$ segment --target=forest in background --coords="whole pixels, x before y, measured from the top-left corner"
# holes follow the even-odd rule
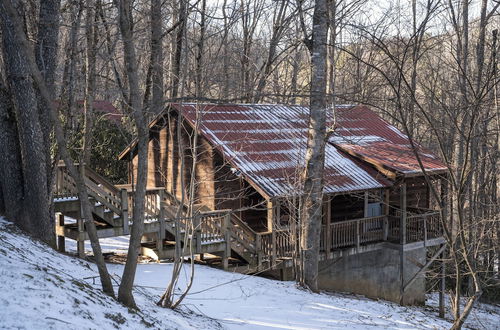
[[[312,92],[314,88],[325,89],[320,103],[332,109],[337,104],[368,104],[399,128],[413,141],[435,151],[449,168],[446,194],[435,193],[443,212],[455,293],[465,292],[473,303],[499,279],[500,233],[498,183],[500,123],[498,101],[498,55],[499,1],[431,0],[390,1],[332,0],[327,1],[283,0],[71,1],[5,1],[0,6],[2,45],[0,87],[0,140],[5,142],[0,145],[0,211],[49,243],[54,241],[50,194],[54,165],[60,160],[92,163],[102,152],[96,151],[110,137],[95,135],[101,130],[97,113],[91,108],[95,100],[108,100],[124,113],[123,124],[115,127],[116,141],[106,149],[119,153],[132,136],[137,136],[143,160],[147,155],[147,122],[162,110],[167,102],[274,103],[313,105]],[[314,74],[314,54],[320,37],[324,39],[324,74],[320,81]],[[315,39],[314,13],[322,3],[324,23],[329,27]],[[103,170],[118,180],[122,174],[113,172],[115,154],[111,153],[103,162]],[[487,297],[498,300],[498,290],[493,290]],[[69,170],[77,179],[78,169]]]

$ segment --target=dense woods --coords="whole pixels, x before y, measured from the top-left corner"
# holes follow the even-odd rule
[[[447,289],[454,293],[455,327],[460,328],[477,299],[499,300],[500,227],[499,164],[500,159],[499,54],[500,2],[494,0],[454,1],[426,0],[396,1],[328,0],[184,0],[161,1],[0,0],[0,212],[36,237],[54,246],[55,242],[52,191],[55,169],[60,160],[64,160],[76,182],[84,182],[73,163],[99,163],[98,168],[116,183],[123,183],[125,166],[116,159],[131,137],[137,137],[138,167],[135,189],[134,222],[127,264],[118,295],[119,300],[130,307],[135,305],[132,295],[136,261],[142,234],[148,151],[148,122],[170,102],[261,103],[302,104],[310,107],[309,137],[301,190],[307,197],[303,200],[302,271],[296,280],[316,291],[316,284],[321,214],[324,145],[336,127],[326,127],[326,114],[340,104],[367,104],[409,137],[414,151],[420,144],[436,153],[447,166],[447,183],[430,191],[441,212],[447,247]],[[124,115],[116,122],[100,116],[92,104],[107,100]],[[97,257],[105,291],[114,295],[104,261]],[[92,245],[96,256],[102,256],[96,235]],[[469,297],[462,311],[457,302],[460,296]],[[88,200],[84,185],[79,184],[81,200]],[[90,237],[93,223],[90,219],[86,224]],[[89,209],[82,207],[86,219],[91,218]]]

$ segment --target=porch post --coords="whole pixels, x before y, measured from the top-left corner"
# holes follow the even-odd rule
[[[365,191],[364,194],[364,218],[368,218],[368,209],[369,199],[369,195],[368,191]]]
[[[268,201],[267,199],[267,221],[268,231],[270,231],[272,236],[272,248],[271,263],[271,267],[274,267],[276,262],[276,232],[274,228],[275,218],[275,203],[269,199]]]
[[[406,183],[402,182],[400,189],[400,210],[401,214],[400,221],[400,242],[402,245],[406,244],[406,233],[407,211],[407,204],[406,187]]]
[[[383,224],[383,240],[386,241],[388,240],[389,230],[389,200],[390,202],[389,195],[389,190],[384,188],[383,193],[383,206],[382,204],[384,217]]]
[[[331,205],[332,199],[331,201],[330,196],[325,196],[326,198],[326,218],[325,220],[326,224],[325,229],[327,234],[322,237],[326,237],[325,246],[325,259],[327,260],[331,251],[332,244],[331,225],[331,214],[332,216],[331,209]]]
[[[271,200],[267,200],[267,230],[268,232],[272,232],[274,228],[274,212],[273,208],[274,204]]]
[[[158,199],[159,197],[159,213],[158,215],[159,227],[157,235],[157,248],[159,255],[163,249],[163,242],[165,239],[165,208],[164,195],[164,191],[163,189],[159,191]]]

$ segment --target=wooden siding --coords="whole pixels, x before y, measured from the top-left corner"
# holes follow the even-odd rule
[[[198,157],[195,172],[195,204],[201,204],[212,210],[230,209],[234,210],[243,209],[239,213],[240,218],[244,219],[256,229],[261,229],[266,222],[266,213],[264,199],[258,192],[239,176],[235,174],[236,170],[231,167],[203,136],[199,135],[197,142]],[[184,169],[182,169],[179,154],[179,148],[177,132],[178,118],[177,113],[172,113],[151,130],[148,151],[148,171],[147,184],[149,188],[158,187],[164,187],[168,192],[181,199],[182,176],[188,190],[192,172],[193,147],[192,138],[194,133],[192,128],[185,121],[182,125],[181,136],[185,161]],[[136,153],[129,163],[129,184],[136,176],[137,156]],[[253,207],[260,203],[258,210]],[[186,203],[189,196],[185,195]]]

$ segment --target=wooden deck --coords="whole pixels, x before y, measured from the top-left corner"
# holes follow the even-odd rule
[[[292,261],[298,250],[297,228],[285,228],[268,232],[256,232],[251,228],[231,210],[203,211],[200,205],[196,214],[190,218],[185,216],[185,206],[163,188],[147,189],[145,201],[145,218],[144,235],[151,240],[143,244],[142,253],[160,259],[173,258],[175,251],[175,237],[179,234],[182,246],[187,238],[192,239],[193,254],[210,253],[222,257],[222,266],[227,270],[231,257],[240,261],[234,269],[238,271],[257,272],[272,268],[276,269],[291,266]],[[430,246],[442,243],[439,214],[433,211],[428,210],[423,212],[406,214],[406,229],[404,238],[400,236],[401,215],[383,216],[350,220],[323,225],[320,242],[321,260],[333,259],[346,254],[359,253],[389,245],[403,243],[408,246]],[[89,168],[85,168],[86,183],[99,238],[127,235],[134,224],[132,217],[134,195],[129,186],[116,187]],[[74,182],[64,167],[59,165],[55,185],[55,211],[59,214],[55,230],[62,245],[65,237],[77,240],[79,254],[83,256],[83,242],[88,239],[80,213],[80,207]],[[66,216],[77,220],[72,223],[65,223]],[[182,255],[188,255],[192,252],[184,246]]]

